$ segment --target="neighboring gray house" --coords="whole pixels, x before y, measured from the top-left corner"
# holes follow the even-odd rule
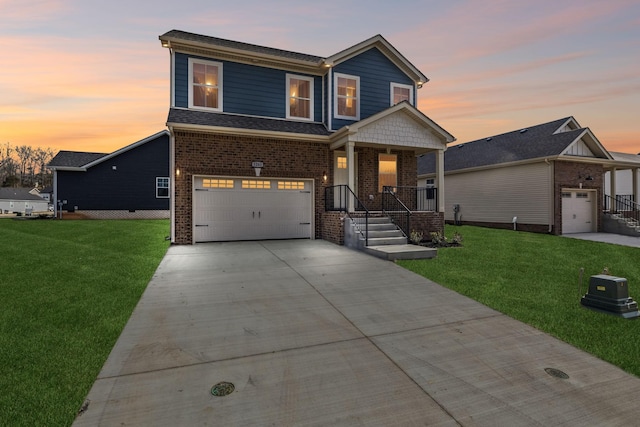
[[[41,197],[31,194],[28,189],[22,188],[12,188],[0,188],[0,209],[1,213],[19,213],[23,215],[30,212],[35,213],[48,212],[48,202]]]
[[[84,152],[60,151],[47,166],[53,171],[54,185],[53,185],[56,216],[62,211],[76,212],[90,218],[114,219],[169,218],[170,181],[169,174],[169,132],[164,130],[109,154]]]
[[[589,128],[582,128],[572,116],[558,120],[450,147],[445,153],[446,210],[444,219],[449,223],[457,221],[466,224],[558,234],[602,231],[604,174],[618,163],[598,140]],[[418,159],[418,185],[429,184],[434,175],[434,159],[432,154],[425,154]]]

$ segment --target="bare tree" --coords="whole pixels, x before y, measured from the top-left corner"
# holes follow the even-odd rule
[[[33,151],[32,147],[25,145],[15,147],[16,154],[19,160],[20,176],[20,184],[22,187],[25,183],[25,177],[27,170],[27,165],[30,161]]]

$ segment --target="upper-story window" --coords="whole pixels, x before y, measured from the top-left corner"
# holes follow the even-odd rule
[[[334,79],[335,93],[335,116],[338,118],[359,120],[360,111],[359,104],[360,81],[359,77],[336,73]]]
[[[288,96],[287,118],[312,120],[314,116],[313,107],[313,103],[314,83],[313,78],[288,74],[287,73],[286,80],[287,80]]]
[[[403,101],[407,101],[413,105],[413,86],[403,84],[395,83],[391,83],[390,89],[391,97],[391,105],[395,105]]]
[[[189,107],[212,109],[213,110],[222,111],[222,63],[189,58],[189,65],[190,84],[189,101]]]

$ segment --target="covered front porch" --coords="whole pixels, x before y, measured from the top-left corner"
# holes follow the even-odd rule
[[[351,245],[343,239],[350,234],[348,227],[355,227],[357,236],[364,246],[371,246],[372,233],[371,218],[387,218],[401,233],[400,238],[407,242],[413,232],[427,236],[432,232],[443,231],[445,202],[444,179],[444,153],[447,144],[456,140],[453,136],[408,103],[403,102],[375,115],[340,130],[331,137],[330,153],[333,157],[332,168],[326,176],[324,195],[325,210],[322,214],[322,237],[335,243]],[[417,156],[429,152],[436,152],[436,176],[432,185],[420,189],[417,185]]]
[[[603,209],[608,218],[604,223],[605,231],[631,235],[640,236],[640,195],[640,187],[638,182],[640,166],[640,156],[631,154],[610,152],[614,160],[605,166],[605,175]]]

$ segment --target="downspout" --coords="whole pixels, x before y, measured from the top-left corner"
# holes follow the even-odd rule
[[[555,219],[555,215],[554,214],[555,210],[554,208],[556,201],[554,196],[554,192],[553,165],[547,157],[544,160],[548,166],[549,174],[549,200],[551,201],[550,206],[548,211],[549,217],[548,231],[549,235],[552,232]]]
[[[327,122],[329,131],[333,131],[332,123],[332,119],[333,109],[332,110],[333,100],[332,98],[333,94],[332,88],[333,76],[333,67],[330,66],[327,81],[327,118]]]
[[[55,167],[53,170],[53,198],[54,214],[54,218],[56,218],[57,220],[58,214],[58,197],[57,176],[57,170]]]
[[[176,182],[178,178],[176,173],[175,160],[175,137],[173,127],[169,126],[168,128],[170,135],[169,159],[170,167],[170,198],[170,240],[172,244],[175,243],[175,192]]]

